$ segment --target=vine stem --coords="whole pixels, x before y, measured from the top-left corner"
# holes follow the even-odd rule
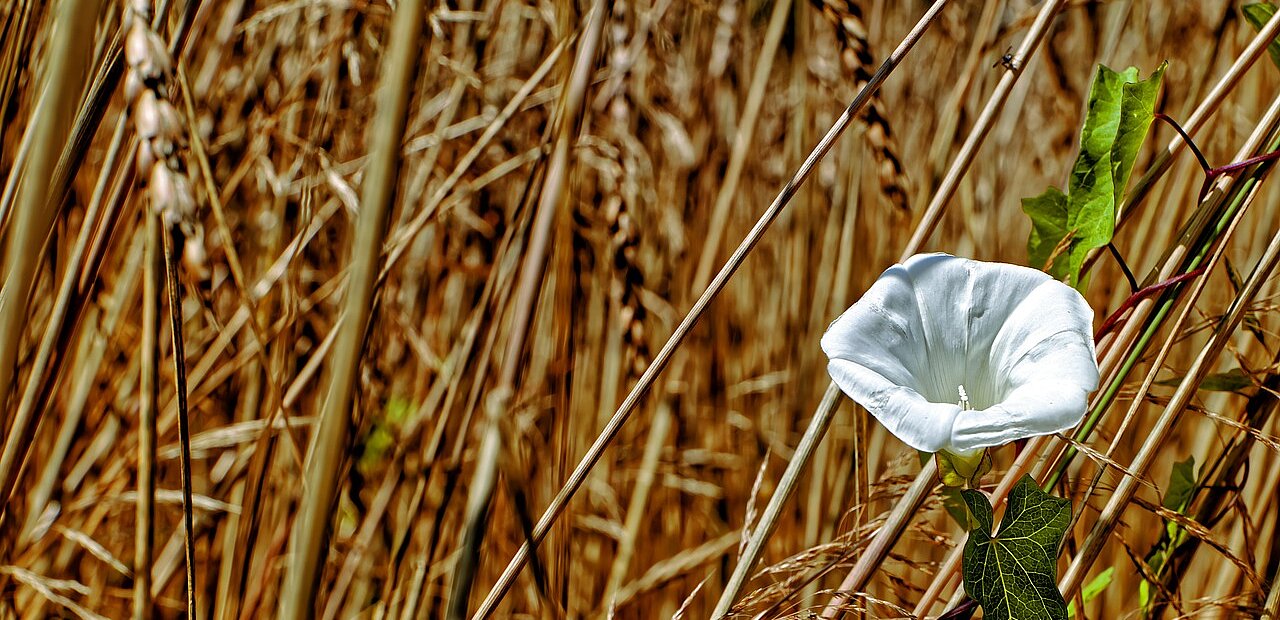
[[[1280,261],[1280,231],[1277,231],[1250,276],[1185,375],[1159,418],[1150,430],[1150,435],[1128,469],[1136,475],[1142,475],[1153,460],[1168,433],[1197,392],[1198,387],[1242,319],[1249,304]],[[1140,480],[1128,474],[1119,483],[1060,582],[1059,587],[1064,596],[1071,596],[1081,584],[1086,573],[1098,555],[1137,489]],[[1280,118],[1280,99],[1276,99],[1238,156],[1243,156],[1260,148],[1266,134],[1271,132]],[[1260,179],[1248,193],[1229,227],[1234,227],[1257,194],[1260,184]],[[1227,186],[1238,179],[1225,176],[1218,179],[1220,188],[1225,192]],[[1210,261],[1210,271],[1224,251],[1221,245]],[[1151,382],[1149,376],[1147,385],[1137,393],[1139,401]],[[1187,313],[1192,310],[1189,304],[1182,312]],[[1201,290],[1206,280],[1197,282]],[[1055,475],[1060,476],[1063,468],[1059,467]]]

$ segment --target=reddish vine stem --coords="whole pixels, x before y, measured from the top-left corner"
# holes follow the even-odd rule
[[[1201,201],[1208,193],[1211,184],[1217,177],[1227,173],[1237,171],[1258,164],[1274,160],[1280,157],[1280,150],[1278,150],[1220,167],[1210,170],[1203,185],[1199,197]]]
[[[1204,273],[1204,266],[1194,270],[1138,290],[1124,301],[1104,322],[1095,335],[1095,341],[1099,341],[1121,321],[1123,315],[1143,299],[1178,284],[1196,277]]]
[[[1107,244],[1107,249],[1111,252],[1127,278],[1134,293],[1122,303],[1120,307],[1106,319],[1095,335],[1095,340],[1099,340],[1113,329],[1121,321],[1124,314],[1143,299],[1170,287],[1200,275],[1205,270],[1201,268],[1169,279],[1138,290],[1136,281],[1114,244]],[[1251,166],[1280,158],[1280,150],[1271,152],[1215,168],[1211,166],[1202,152],[1180,124],[1169,116],[1160,112],[1155,112],[1153,116],[1173,128],[1193,153],[1205,174],[1205,179],[1199,193],[1199,200],[1203,201],[1214,181],[1224,174],[1240,170]]]

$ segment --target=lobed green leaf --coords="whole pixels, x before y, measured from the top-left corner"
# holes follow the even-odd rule
[[[1038,197],[1023,199],[1023,209],[1032,220],[1032,231],[1028,241],[1028,253],[1032,265],[1045,268],[1049,273],[1080,289],[1079,275],[1089,252],[1110,242],[1114,232],[1117,208],[1132,172],[1138,152],[1154,118],[1154,108],[1166,65],[1162,64],[1145,80],[1138,80],[1138,70],[1133,66],[1119,73],[1100,65],[1092,86],[1077,159],[1072,169],[1066,193],[1051,187]]]
[[[1067,605],[1056,586],[1056,558],[1058,549],[1070,523],[1071,513],[1069,500],[1050,495],[1041,490],[1030,476],[1024,476],[1010,492],[1007,509],[998,534],[992,535],[992,508],[983,493],[971,490],[962,491],[963,497],[974,518],[975,525],[964,548],[963,577],[966,592],[982,606],[984,617],[993,620],[1064,620],[1067,616]]]

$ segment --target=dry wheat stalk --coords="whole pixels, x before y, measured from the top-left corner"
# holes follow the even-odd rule
[[[841,63],[854,79],[853,89],[861,89],[870,79],[875,66],[874,56],[871,52],[867,28],[860,5],[854,0],[809,0],[833,28],[840,48]],[[870,147],[876,163],[876,171],[882,192],[894,206],[905,209],[909,208],[909,182],[888,120],[882,112],[883,104],[881,96],[877,94],[867,105],[862,119],[866,126],[864,137]]]
[[[188,413],[180,286],[178,275],[177,245],[186,248],[182,254],[192,266],[203,265],[203,253],[195,223],[196,199],[180,153],[184,145],[184,125],[173,102],[173,61],[162,39],[152,26],[153,10],[150,0],[131,0],[124,9],[126,75],[124,87],[134,124],[140,141],[135,162],[139,177],[145,184],[150,210],[148,219],[159,218],[160,228],[148,236],[149,247],[162,242],[167,286],[178,413],[186,571],[186,605],[189,618],[196,614],[195,539],[193,512],[189,417]],[[140,522],[150,526],[154,487],[152,472],[140,474],[139,510]],[[148,428],[139,449],[147,453],[139,458],[140,467],[149,469],[154,461],[155,431]],[[150,572],[150,544],[140,545],[135,573]],[[146,615],[147,593],[140,590],[151,586],[145,578],[139,581],[138,605],[134,615]],[[142,340],[145,347],[157,345],[153,333]],[[144,414],[144,423],[154,423],[154,410]],[[150,382],[151,393],[147,406],[154,407],[154,382]],[[159,253],[150,248],[147,253],[152,260],[159,258]],[[147,304],[159,304],[158,299],[148,299]]]
[[[752,253],[674,356],[654,403],[638,409],[539,548],[549,597],[525,574],[494,614],[517,616],[563,604],[566,615],[594,617],[616,602],[617,617],[706,617],[723,590],[762,454],[791,462],[824,374],[815,344],[823,328],[903,248],[912,218],[902,209],[865,208],[886,201],[883,174],[938,175],[971,126],[991,129],[960,183],[943,182],[946,210],[931,213],[914,248],[1022,262],[1025,221],[1016,200],[1058,180],[1074,152],[1081,102],[1094,63],[1148,68],[1168,57],[1164,111],[1188,123],[1214,163],[1224,163],[1275,92],[1278,74],[1234,3],[1069,2],[1052,24],[1044,52],[1001,67],[999,53],[1025,39],[1040,2],[955,3],[874,104],[892,126],[899,171],[878,160],[874,125],[827,160]],[[282,596],[307,435],[315,433],[327,374],[348,362],[337,359],[351,222],[374,167],[368,153],[372,98],[396,2],[384,0],[231,0],[166,6],[199,7],[180,69],[158,90],[134,80],[128,107],[104,106],[102,125],[130,139],[175,102],[180,130],[147,142],[147,156],[173,142],[180,172],[208,218],[208,279],[186,266],[185,325],[197,449],[193,452],[200,612],[220,620],[272,613]],[[511,417],[501,421],[500,473],[475,579],[476,601],[529,533],[518,495],[540,512],[636,375],[664,360],[657,347],[687,306],[708,222],[754,84],[767,85],[725,226],[729,239],[741,233],[833,117],[871,50],[896,42],[925,4],[819,0],[783,11],[776,2],[627,0],[612,4],[568,168],[547,267]],[[402,180],[373,290],[380,291],[350,399],[358,420],[335,458],[345,462],[369,450],[370,428],[402,403],[412,411],[374,467],[336,467],[333,506],[313,513],[333,530],[323,543],[312,597],[327,617],[442,617],[477,452],[480,404],[499,380],[515,279],[549,150],[546,145],[583,15],[562,2],[474,0],[430,6],[401,152]],[[44,55],[52,48],[56,2],[0,1],[0,229],[15,239],[17,170],[45,153],[62,153],[49,194],[62,197],[43,256],[37,248],[28,312],[38,324],[70,285],[71,305],[34,348],[30,319],[16,350],[13,400],[40,422],[23,453],[40,475],[18,474],[11,505],[26,522],[0,576],[0,615],[124,617],[140,581],[156,617],[181,616],[185,548],[177,477],[182,453],[170,385],[157,384],[160,446],[147,466],[146,362],[139,341],[166,329],[137,306],[146,225],[129,206],[134,147],[85,119],[124,68],[122,19],[134,0],[113,3],[84,46],[95,53],[93,82],[68,97],[81,112],[65,141],[34,138]],[[1175,614],[1257,615],[1259,606],[1280,609],[1275,580],[1277,421],[1241,423],[1245,397],[1200,391],[1149,467],[1094,568],[1115,567],[1114,583],[1081,609],[1090,618],[1133,612],[1132,592],[1146,578]],[[763,572],[754,571],[735,607],[770,619],[817,611],[913,478],[917,464],[863,413],[842,406],[797,489],[808,501],[785,504],[761,550]],[[1233,290],[1217,272],[1195,311],[1210,314],[1175,333],[1163,364],[1145,358],[1118,398],[1135,413],[1104,420],[1063,480],[1076,506],[1100,506],[1113,492],[1169,396],[1160,381],[1187,368]],[[935,502],[926,501],[854,606],[875,618],[951,596],[946,547],[964,539]],[[1116,244],[1136,270],[1148,269],[1190,213],[1199,171],[1161,156],[1170,133],[1159,129],[1141,157],[1169,173],[1141,187],[1147,208],[1126,208]],[[1252,440],[1223,503],[1179,517],[1154,510],[1173,459],[1214,463],[1234,435]],[[1250,331],[1233,339],[1215,374],[1238,366],[1263,385],[1273,375],[1277,313],[1274,304],[1249,307]],[[1238,265],[1256,258],[1280,219],[1269,184],[1224,250]],[[1180,519],[1193,535],[1185,561],[1160,573],[1143,565],[1147,534]],[[157,549],[138,576],[116,564],[136,554],[147,468],[155,470]],[[1105,254],[1087,297],[1095,308],[1115,307],[1128,289]],[[1051,438],[1011,465],[1012,451],[997,454],[997,470],[1041,472],[1038,453],[1063,443]],[[1009,103],[989,120],[981,108],[994,86]],[[769,494],[781,469],[769,468],[759,488]],[[918,207],[932,190],[904,187]],[[1024,71],[1015,89],[998,85],[1014,70]],[[152,117],[137,119],[145,90]],[[1137,385],[1157,372],[1154,394]]]

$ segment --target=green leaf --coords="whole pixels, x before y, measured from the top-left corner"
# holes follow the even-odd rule
[[[1194,457],[1189,455],[1186,460],[1174,463],[1162,502],[1164,508],[1185,514],[1196,486]],[[1188,539],[1188,535],[1178,524],[1171,520],[1166,520],[1162,537],[1153,547],[1144,559],[1150,574],[1161,575],[1166,564],[1183,542]],[[1144,578],[1139,585],[1139,608],[1148,611],[1152,602],[1152,584]]]
[[[1082,587],[1081,594],[1083,601],[1087,603],[1095,598],[1105,590],[1111,583],[1114,572],[1114,567],[1109,567],[1087,583]],[[1074,616],[1074,601],[1068,602],[1068,616]]]
[[[1154,119],[1154,107],[1160,91],[1163,74],[1167,67],[1167,62],[1161,64],[1146,80],[1126,83],[1121,86],[1121,108],[1118,127],[1112,147],[1111,159],[1114,201],[1112,215],[1112,229],[1114,229],[1114,206],[1120,203],[1134,167],[1137,155]],[[1108,232],[1108,242],[1112,233]]]
[[[1030,476],[1024,476],[1010,492],[1007,509],[998,534],[992,535],[992,508],[985,496],[978,491],[966,490],[961,493],[976,523],[964,548],[963,577],[966,592],[982,606],[984,617],[993,620],[1064,620],[1067,616],[1067,606],[1056,586],[1056,555],[1070,522],[1071,512],[1069,500],[1054,497],[1042,491]]]
[[[1202,391],[1219,392],[1239,392],[1255,385],[1250,375],[1241,368],[1236,368],[1220,373],[1213,373],[1206,375],[1197,388]],[[1177,386],[1182,382],[1184,376],[1176,376],[1169,379],[1158,381],[1158,385]]]
[[[412,401],[397,397],[391,397],[380,414],[375,416],[372,426],[360,443],[360,453],[356,463],[358,470],[364,474],[369,474],[382,465],[394,447],[400,428],[414,410]]]
[[[1050,274],[1080,288],[1079,275],[1088,252],[1110,242],[1115,228],[1116,211],[1134,167],[1137,154],[1154,118],[1154,107],[1166,65],[1162,64],[1146,80],[1138,81],[1138,69],[1131,67],[1120,73],[1100,65],[1090,92],[1089,104],[1081,134],[1080,150],[1071,173],[1066,194],[1052,187],[1039,196],[1023,200],[1023,209],[1032,220],[1032,232],[1028,242],[1028,252],[1032,266],[1045,267]]]
[[[1276,8],[1268,2],[1261,2],[1242,6],[1242,10],[1246,19],[1255,29],[1260,31],[1276,12]],[[1280,38],[1268,44],[1268,50],[1273,62],[1280,68]]]
[[[1166,508],[1180,513],[1184,512],[1190,500],[1193,491],[1196,485],[1194,470],[1195,465],[1194,456],[1189,456],[1186,460],[1175,463],[1170,475],[1169,483],[1166,487],[1162,505]]]
[[[1199,389],[1209,391],[1236,392],[1254,386],[1253,378],[1241,368],[1236,368],[1222,373],[1212,373],[1206,376],[1200,385]]]
[[[1068,262],[1061,259],[1062,255],[1054,255],[1059,243],[1070,234],[1075,234],[1067,228],[1068,213],[1067,196],[1055,187],[1050,187],[1042,194],[1035,197],[1022,199],[1022,209],[1032,220],[1032,229],[1028,242],[1029,261],[1031,266],[1045,271],[1059,278],[1065,274]]]
[[[1091,601],[1104,591],[1111,583],[1114,571],[1114,567],[1109,567],[1082,587],[1082,597],[1085,602]]]
[[[1223,373],[1213,373],[1205,376],[1201,383],[1201,389],[1212,392],[1238,392],[1245,388],[1253,387],[1253,378],[1241,368],[1234,368]]]

